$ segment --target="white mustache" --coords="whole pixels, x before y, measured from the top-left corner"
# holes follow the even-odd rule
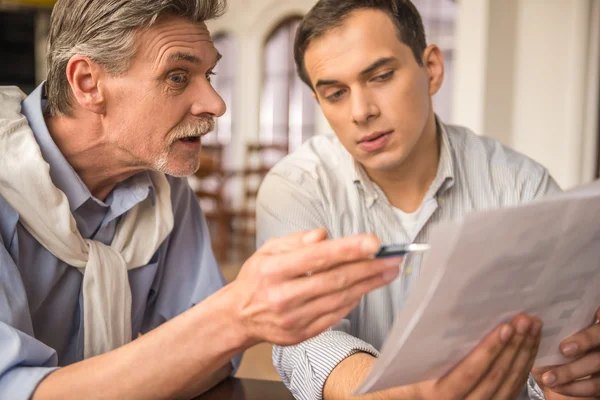
[[[213,118],[203,118],[197,120],[194,124],[181,125],[177,126],[172,132],[170,143],[174,143],[178,140],[191,137],[199,137],[204,135],[214,130],[215,123]]]

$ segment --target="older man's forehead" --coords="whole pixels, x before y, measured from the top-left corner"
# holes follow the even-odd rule
[[[179,61],[187,61],[193,63],[200,63],[204,62],[212,64],[218,61],[221,57],[214,45],[212,38],[208,29],[204,23],[196,23],[180,18],[170,18],[169,20],[158,23],[151,28],[143,32],[139,37],[139,45],[138,49],[141,56],[154,62],[161,64]]]

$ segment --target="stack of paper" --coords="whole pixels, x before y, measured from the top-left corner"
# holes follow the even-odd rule
[[[461,222],[441,225],[431,234],[431,249],[425,257],[420,276],[405,306],[398,315],[381,350],[381,355],[369,375],[355,393],[362,394],[440,377],[464,357],[498,324],[508,321],[520,312],[540,317],[543,321],[542,339],[535,366],[560,364],[568,361],[559,353],[559,342],[590,325],[600,301],[600,182],[586,186],[526,205],[512,208],[471,213]]]

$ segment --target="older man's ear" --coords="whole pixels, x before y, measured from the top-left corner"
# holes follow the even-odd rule
[[[97,114],[103,114],[105,111],[105,93],[103,92],[102,79],[105,75],[105,71],[101,66],[84,56],[76,55],[69,60],[66,71],[67,78],[71,87],[75,102],[82,108]],[[74,108],[77,105],[73,104]]]

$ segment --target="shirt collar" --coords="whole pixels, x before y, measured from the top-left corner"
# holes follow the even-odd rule
[[[453,150],[451,138],[444,123],[443,123],[436,114],[436,126],[441,140],[440,143],[440,158],[437,173],[431,186],[432,196],[444,192],[454,185],[455,177],[455,156]]]
[[[65,158],[51,137],[44,119],[44,111],[46,106],[45,89],[45,82],[43,82],[22,102],[22,112],[26,117],[41,151],[43,158],[50,166],[50,176],[55,186],[65,194],[69,202],[71,212],[75,211],[90,199],[106,208],[107,204],[94,197],[80,177]],[[154,187],[148,172],[142,172],[117,185],[106,200],[107,203],[113,203],[117,198],[120,203],[122,194],[127,191],[133,191],[134,195],[132,198],[138,202],[150,195],[154,196]]]
[[[440,156],[437,173],[426,196],[435,196],[436,194],[444,192],[453,186],[455,177],[454,170],[454,157],[450,139],[445,125],[437,115],[435,117],[438,134],[440,138]],[[376,186],[368,176],[362,165],[349,154],[351,177],[355,185],[360,185],[365,191],[367,203],[369,207],[378,199],[379,195]]]

